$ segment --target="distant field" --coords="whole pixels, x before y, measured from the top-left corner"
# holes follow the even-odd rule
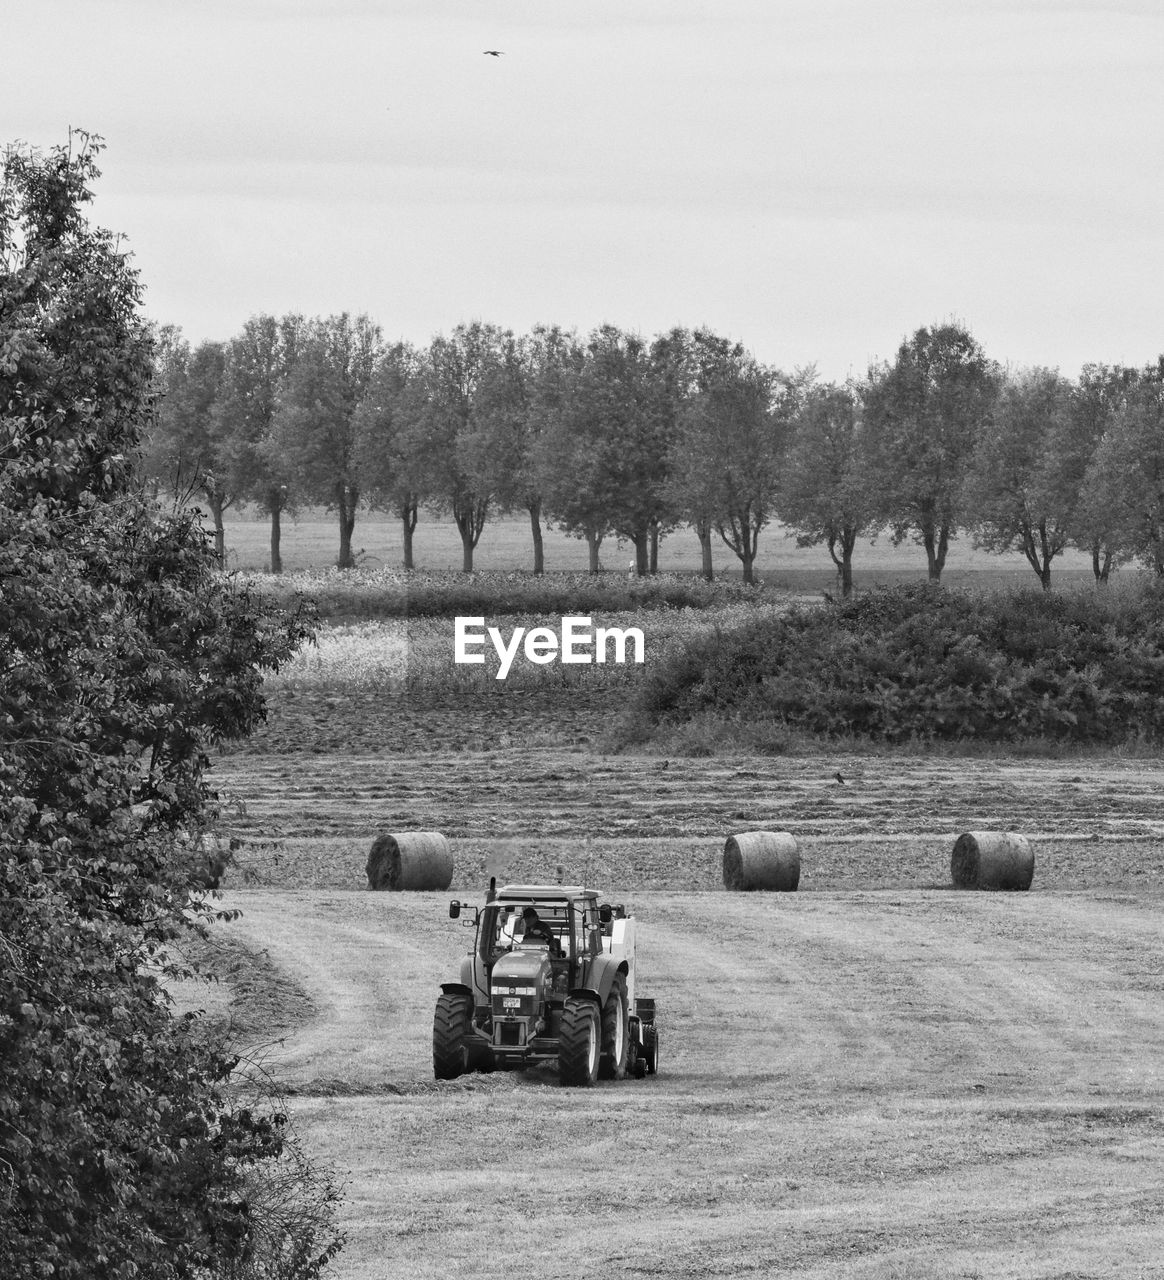
[[[835,581],[835,573],[825,547],[799,548],[795,536],[774,524],[762,531],[755,571],[772,584],[824,589]],[[338,528],[334,517],[317,510],[284,521],[281,546],[285,572],[327,568],[337,562]],[[532,546],[528,519],[507,517],[488,524],[475,553],[475,568],[482,571],[508,571],[532,568]],[[860,544],[854,557],[854,571],[860,586],[925,575],[925,556],[921,548],[910,544],[895,548],[886,536]],[[414,557],[418,570],[460,570],[462,562],[461,540],[451,519],[422,514],[414,539]],[[404,560],[399,522],[362,512],[354,530],[353,547],[364,564],[399,567]],[[1035,577],[1021,554],[991,555],[974,549],[968,537],[954,542],[948,558],[946,580],[955,583],[965,574],[992,574],[1011,580]],[[269,526],[265,518],[242,515],[226,521],[227,560],[231,568],[263,571],[269,565]],[[584,571],[588,565],[586,543],[554,529],[544,532],[547,571]],[[689,528],[667,535],[660,547],[660,570],[698,572],[701,562],[697,537]],[[1054,563],[1059,581],[1091,581],[1090,558],[1073,550]],[[605,571],[627,573],[634,555],[631,545],[610,540],[602,546],[601,562]],[[716,536],[713,560],[716,572],[738,574],[741,562]]]

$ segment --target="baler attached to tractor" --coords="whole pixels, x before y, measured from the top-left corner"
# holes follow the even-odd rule
[[[462,922],[475,930],[474,948],[462,962],[460,981],[442,983],[433,1025],[433,1060],[436,1079],[451,1079],[470,1071],[514,1070],[554,1061],[562,1085],[587,1086],[599,1078],[622,1079],[629,1073],[637,1078],[658,1070],[658,1043],[654,1001],[637,996],[635,988],[635,920],[621,907],[600,903],[596,890],[569,886],[510,885],[497,890],[492,880],[483,907],[455,901],[448,908],[451,919],[471,910],[474,916]]]

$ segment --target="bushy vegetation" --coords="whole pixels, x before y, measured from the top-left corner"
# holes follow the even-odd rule
[[[321,618],[344,620],[501,615],[553,615],[626,612],[641,609],[708,608],[758,599],[760,588],[729,580],[708,582],[692,575],[663,574],[642,578],[616,574],[562,574],[406,572],[382,568],[305,573],[274,580],[262,574],[244,579],[287,607],[301,597],[310,598]]]
[[[1078,745],[1164,739],[1164,592],[1155,584],[1108,592],[1049,593],[1021,591],[976,595],[925,584],[883,589],[840,603],[799,608],[699,638],[653,665],[638,690],[622,730],[623,743],[641,741],[704,717],[739,726],[754,735],[757,724],[832,738],[862,738],[894,744],[917,740],[1011,742],[1037,739]]]
[[[0,1275],[65,1280],[207,1280],[312,1280],[337,1252],[334,1185],[303,1158],[284,1112],[266,1090],[255,1100],[239,1094],[238,1055],[191,1015],[173,1013],[166,983],[191,975],[180,959],[182,946],[214,917],[189,851],[216,817],[205,775],[212,746],[248,735],[265,717],[261,677],[288,657],[308,632],[305,617],[280,614],[239,583],[224,582],[191,514],[164,515],[140,490],[133,464],[149,403],[153,344],[138,314],[138,282],[113,237],[84,218],[97,145],[76,135],[49,155],[15,149],[5,154],[0,193],[0,877]]]

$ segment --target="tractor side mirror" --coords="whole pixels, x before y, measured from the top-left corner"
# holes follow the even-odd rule
[[[449,918],[454,919],[459,918],[461,910],[461,904],[457,901],[451,901],[449,907]]]
[[[612,907],[608,904],[601,904],[599,908],[599,918],[602,924],[609,924],[612,918]]]

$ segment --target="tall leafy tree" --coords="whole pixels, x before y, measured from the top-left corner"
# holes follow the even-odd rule
[[[759,535],[774,513],[787,425],[787,405],[783,403],[786,385],[777,374],[748,356],[733,356],[719,362],[710,370],[704,387],[686,401],[680,416],[679,467],[702,488],[704,507],[721,539],[740,559],[744,582],[752,584]]]
[[[585,540],[590,572],[597,573],[602,569],[601,553],[603,541],[612,530],[610,505],[606,490],[606,443],[593,420],[580,411],[580,391],[585,379],[585,348],[573,336],[556,348],[553,358],[540,364],[533,399],[543,425],[534,448],[534,461],[549,518],[566,533]]]
[[[955,323],[919,329],[901,345],[893,363],[871,371],[865,394],[865,431],[869,480],[879,497],[879,517],[890,526],[895,544],[911,536],[925,549],[929,579],[940,581],[950,543],[963,519],[961,505],[966,473],[978,434],[991,414],[998,387],[1000,373],[968,331]]]
[[[355,567],[352,539],[361,492],[356,414],[372,380],[382,346],[380,327],[363,314],[354,319],[346,313],[308,322],[301,336],[295,361],[279,387],[271,444],[292,476],[298,491],[337,512],[339,527],[338,568]]]
[[[270,519],[270,572],[282,573],[281,528],[282,514],[294,507],[294,474],[274,437],[278,390],[294,368],[306,321],[294,313],[279,318],[265,313],[249,317],[241,331],[226,344],[222,391],[217,406],[215,429],[226,472],[238,493],[264,511]]]
[[[1104,483],[1105,469],[1095,457],[1103,440],[1112,429],[1129,391],[1140,380],[1141,371],[1133,367],[1090,364],[1083,367],[1072,398],[1068,429],[1054,456],[1058,465],[1078,487],[1078,498],[1073,529],[1073,544],[1090,554],[1096,584],[1101,587],[1108,583],[1112,568],[1130,558],[1131,551],[1127,543],[1127,522],[1121,518],[1122,501],[1112,502],[1108,486]]]
[[[586,378],[586,349],[575,335],[553,331],[553,341],[546,341],[536,357],[531,393],[531,413],[537,417],[540,428],[530,450],[537,489],[542,494],[547,517],[562,530],[587,542],[589,571],[597,575],[601,570],[600,551],[603,541],[612,530],[612,517],[605,481],[607,467],[605,456],[607,444],[596,423],[581,410]]]
[[[370,502],[393,512],[401,520],[404,569],[411,571],[414,567],[413,539],[418,520],[419,507],[425,496],[426,476],[422,458],[410,447],[406,429],[410,421],[423,414],[425,401],[419,376],[420,364],[417,352],[408,343],[396,343],[382,353],[356,415],[357,455],[359,469],[364,478]]]
[[[667,498],[667,406],[664,383],[647,343],[637,334],[623,332],[610,324],[593,331],[588,344],[583,387],[583,411],[594,412],[607,445],[602,455],[606,466],[605,484],[613,529],[635,547],[635,570],[639,577],[651,572],[651,550],[661,528],[670,522]]]
[[[562,393],[546,426],[537,456],[548,509],[564,530],[586,538],[590,546],[592,572],[597,569],[597,547],[610,531],[634,544],[636,573],[649,573],[651,532],[666,520],[666,390],[645,340],[609,324],[593,331],[575,359],[560,371]]]
[[[149,437],[146,470],[168,488],[180,504],[192,499],[205,500],[212,519],[216,553],[221,562],[225,555],[224,512],[239,499],[217,424],[225,371],[225,347],[221,342],[206,341],[193,348],[178,334],[172,340],[165,342],[159,354],[155,414]]]
[[[536,364],[554,360],[563,339],[559,330],[539,328],[528,339],[505,331],[488,352],[480,375],[468,429],[460,452],[467,472],[480,478],[478,484],[491,490],[499,511],[528,513],[532,541],[534,574],[544,573],[544,548],[542,530],[542,491],[534,464],[535,446],[544,422],[533,403]]]
[[[326,1209],[332,1193],[301,1181],[278,1221],[266,1215],[264,1189],[293,1148],[284,1114],[238,1105],[230,1079],[236,1062],[190,1017],[173,1015],[162,984],[182,972],[175,958],[207,911],[179,854],[182,829],[202,829],[214,816],[204,773],[214,743],[247,733],[263,716],[261,680],[304,636],[301,621],[276,614],[222,575],[192,514],[157,509],[134,470],[154,388],[150,334],[138,315],[139,282],[113,237],[85,219],[99,149],[97,139],[77,134],[49,153],[9,149],[0,186],[0,894],[0,1275],[193,1280],[225,1274],[316,1275],[336,1248]]]
[[[1107,514],[1115,543],[1127,549],[1158,576],[1164,577],[1164,357],[1157,366],[1148,367],[1126,387],[1121,402],[1093,458],[1088,476],[1089,506]]]
[[[496,501],[500,472],[486,452],[477,447],[475,418],[482,381],[493,366],[505,336],[497,327],[475,322],[457,326],[448,337],[439,335],[432,340],[422,360],[417,383],[405,403],[404,441],[425,478],[425,489],[434,508],[451,514],[462,540],[464,573],[472,572],[475,550]]]
[[[872,526],[872,506],[865,477],[861,444],[861,413],[853,387],[830,384],[812,388],[796,414],[791,445],[784,461],[776,509],[782,520],[797,532],[798,546],[826,545],[840,580],[842,597],[850,596],[853,588],[852,559],[857,539]]]
[[[720,443],[713,424],[708,417],[685,412],[693,399],[707,391],[724,369],[745,359],[744,347],[706,329],[688,330],[676,328],[657,338],[651,351],[663,381],[667,416],[668,458],[666,498],[677,518],[687,521],[695,531],[700,544],[702,576],[710,582],[714,577],[712,539],[720,496]]]
[[[1038,368],[1013,374],[1002,385],[993,414],[982,425],[968,471],[964,499],[967,522],[973,527],[975,545],[994,553],[1020,548],[1046,591],[1050,589],[1052,561],[1069,545],[1079,503],[1079,478],[1068,463],[1073,385],[1056,371]]]

